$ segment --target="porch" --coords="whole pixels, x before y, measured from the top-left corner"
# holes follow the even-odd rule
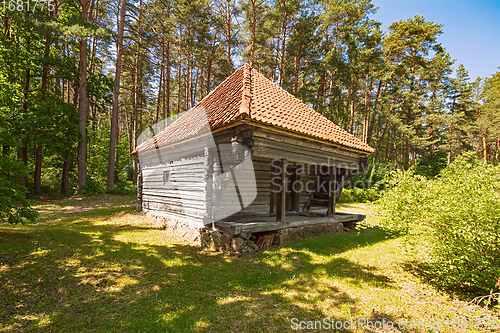
[[[313,212],[305,212],[297,213],[292,211],[286,213],[286,222],[282,222],[276,221],[276,216],[257,215],[241,218],[231,221],[220,221],[213,223],[213,229],[222,232],[248,239],[252,234],[261,233],[272,232],[284,229],[289,229],[313,226],[314,225],[323,225],[340,224],[344,227],[353,226],[357,223],[365,220],[365,215],[336,212],[334,216],[325,216],[325,214],[317,211]]]

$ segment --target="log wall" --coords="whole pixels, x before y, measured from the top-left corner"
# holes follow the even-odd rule
[[[142,169],[142,207],[143,211],[160,216],[186,223],[195,227],[203,227],[206,214],[206,188],[208,172],[208,157],[204,152],[200,152],[197,155],[169,163],[146,167]]]

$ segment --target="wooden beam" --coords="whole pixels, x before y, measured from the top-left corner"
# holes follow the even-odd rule
[[[286,204],[286,175],[285,171],[286,165],[287,163],[285,158],[281,159],[279,181],[280,185],[278,189],[280,190],[277,195],[277,208],[276,221],[283,222],[285,222]]]
[[[295,228],[309,225],[320,224],[329,224],[351,222],[357,222],[363,220],[364,215],[352,214],[339,214],[333,218],[325,217],[320,218],[318,217],[306,217],[302,220],[296,221],[291,221],[286,223],[266,221],[256,222],[237,222],[219,221],[215,222],[216,229],[236,235],[246,232],[256,233],[259,232],[273,231],[288,228]]]
[[[337,172],[336,167],[330,167],[329,169],[329,173],[328,194],[328,209],[327,216],[330,217],[334,217],[335,215],[335,207],[336,201],[335,203],[337,187],[336,176]],[[331,187],[332,183],[333,185],[333,190]]]
[[[286,156],[288,161],[296,162],[306,164],[310,164],[325,165],[329,163],[329,165],[339,165],[339,160],[328,159],[328,156],[324,154],[321,157],[317,156],[307,155],[299,153],[290,152],[274,148],[267,147],[261,146],[256,143],[253,149],[254,154],[252,155],[257,158],[273,158],[277,156]],[[345,163],[342,167],[350,169],[355,170],[359,169],[359,163],[354,162],[341,162]]]

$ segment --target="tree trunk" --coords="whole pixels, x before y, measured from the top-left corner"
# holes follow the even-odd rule
[[[178,70],[177,77],[178,81],[177,94],[177,114],[181,113],[180,112],[181,96],[181,72],[182,70],[181,65],[181,61],[179,61],[178,64]],[[183,54],[182,53],[182,43],[181,45],[182,39],[182,32],[180,28],[179,29],[178,43],[179,47],[179,55]]]
[[[30,69],[26,69],[25,75],[25,84],[23,88],[23,101],[22,103],[23,111],[25,114],[28,110],[28,99],[30,82],[31,78],[31,74]],[[26,167],[28,164],[27,147],[21,147],[18,152],[18,156]],[[27,176],[19,175],[19,184],[26,187],[27,180],[26,177]],[[28,42],[29,44],[29,39]]]
[[[86,123],[88,108],[88,102],[86,90],[87,68],[87,38],[83,37],[80,42],[80,51],[79,68],[80,72],[79,83],[79,130],[81,138],[78,144],[78,194],[82,194],[84,187],[86,184],[86,161],[87,157],[86,146]],[[82,16],[85,21],[88,17],[88,0],[82,0]]]
[[[132,150],[136,148],[137,142],[137,124],[138,102],[138,95],[137,91],[138,87],[138,65],[140,53],[139,42],[138,42],[135,56],[134,77],[134,107],[132,113]],[[140,0],[139,3],[138,29],[138,40],[141,41],[141,29],[142,7],[142,0]],[[136,184],[137,180],[137,159],[135,155],[133,161],[133,184]],[[163,58],[162,61],[163,64]],[[161,91],[161,85],[160,88]]]
[[[378,86],[376,95],[374,101],[372,105],[372,109],[376,111],[376,106],[379,99],[380,94],[382,85],[382,80],[380,80]],[[375,116],[374,115],[368,129],[367,140],[367,142],[370,142],[371,139],[375,121],[378,118]]]
[[[226,9],[227,13],[226,17],[227,33],[227,55],[228,71],[227,75],[229,76],[231,73],[231,21],[230,4],[230,0],[226,0]]]
[[[184,105],[184,109],[186,112],[189,108],[189,99],[190,101],[189,95],[190,75],[190,55],[189,48],[186,52],[186,56],[187,60],[185,76],[185,90],[184,94],[185,94]],[[190,33],[188,30],[188,37]]]
[[[281,49],[281,53],[279,67],[279,78],[278,85],[282,88],[283,80],[284,69],[285,53],[286,40],[287,28],[287,15],[285,14],[282,25],[282,32]]]
[[[40,145],[36,145],[35,152],[35,161],[34,182],[34,193],[36,194],[40,194],[41,192],[41,179],[42,159],[42,146]]]
[[[352,86],[348,87],[348,90],[347,95],[348,93],[347,99],[349,102],[350,118],[349,129],[349,133],[354,135],[354,92],[354,88],[353,86],[351,87]]]
[[[498,163],[499,156],[500,140],[500,136],[497,140],[496,148],[495,157],[495,162],[494,162],[496,166]]]
[[[252,33],[251,52],[249,62],[249,66],[253,66],[255,49],[256,39],[256,7],[255,0],[251,0],[250,2],[252,7],[252,23],[251,21],[252,27]]]
[[[69,174],[70,170],[71,154],[71,150],[67,150],[66,154],[66,158],[64,162],[62,170],[61,189],[61,194],[66,195],[69,193]]]
[[[34,184],[34,194],[41,194],[41,181],[42,159],[42,147],[39,143],[35,149],[35,161]],[[44,102],[48,88],[48,76],[49,68],[45,65],[42,70],[41,89],[42,93],[41,97],[41,101]],[[47,58],[50,56],[50,49],[51,43],[52,31],[49,31],[49,34],[45,40],[44,57]],[[51,19],[53,15],[53,10],[49,15]]]
[[[483,159],[485,163],[488,163],[488,158],[487,149],[486,138],[485,134],[482,135],[483,149]]]
[[[118,120],[118,102],[120,86],[121,65],[122,57],[123,40],[124,30],[124,25],[126,9],[127,0],[122,0],[121,7],[120,19],[117,46],[117,54],[116,69],[113,96],[113,105],[111,121],[109,156],[108,166],[107,185],[108,189],[114,189],[115,169],[116,147],[117,126]]]
[[[207,96],[210,92],[211,88],[211,78],[213,61],[213,57],[215,52],[216,38],[215,36],[213,37],[211,48],[211,56],[208,60],[207,69],[207,77],[206,94]]]
[[[164,71],[163,76],[164,80],[163,89],[163,119],[166,119],[166,123],[165,126],[168,126],[168,119],[170,116],[170,79],[171,75],[170,58],[170,40],[169,38],[170,30],[168,34],[164,31],[163,32],[165,36],[166,34],[167,38],[166,49],[165,46],[165,39],[162,39],[162,44],[163,48],[162,53],[163,69]],[[167,19],[170,18],[170,2],[169,0],[167,10]],[[166,54],[166,59],[164,58]]]
[[[393,151],[394,166],[396,170],[398,167],[398,152],[397,148],[396,133],[394,133]]]
[[[25,147],[21,147],[18,151],[18,157],[23,163],[26,167],[28,164],[28,156],[27,148]],[[22,186],[26,187],[26,185],[27,181],[26,176],[20,175],[19,176],[19,184]]]
[[[166,70],[165,76],[164,93],[163,97],[164,101],[164,110],[166,110],[166,114],[164,114],[164,119],[167,119],[167,122],[170,115],[170,77],[171,73],[170,68],[170,41],[167,41],[166,57],[165,72]]]
[[[162,56],[162,60],[160,68],[160,76],[158,93],[157,98],[157,105],[155,121],[156,124],[159,120],[160,109],[161,103],[161,95],[163,92],[162,86],[163,82],[164,65],[163,60],[163,54]]]

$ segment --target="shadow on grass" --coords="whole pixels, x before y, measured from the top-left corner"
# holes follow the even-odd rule
[[[344,252],[358,248],[373,245],[388,239],[396,238],[399,236],[391,236],[381,229],[375,228],[370,228],[363,231],[354,230],[345,234],[312,238],[299,242],[291,244],[290,247],[294,249],[301,250],[305,249],[320,255],[331,255]]]
[[[251,259],[239,259],[223,255],[200,252],[197,248],[165,241],[166,232],[128,224],[101,222],[124,210],[115,208],[68,215],[53,221],[43,220],[33,225],[0,227],[0,283],[2,295],[0,299],[0,329],[7,331],[43,331],[156,332],[231,331],[236,332],[289,331],[292,318],[319,320],[327,316],[327,308],[317,304],[324,304],[331,308],[348,307],[355,315],[362,300],[355,299],[335,286],[318,283],[318,278],[325,276],[346,279],[374,287],[388,287],[393,283],[389,278],[376,272],[373,267],[363,266],[344,258],[336,257],[335,253],[385,240],[385,234],[377,231],[362,232],[359,236],[352,234],[324,237],[293,244],[290,248],[263,252]],[[335,318],[342,321],[350,318]],[[95,218],[102,219],[96,224]]]

